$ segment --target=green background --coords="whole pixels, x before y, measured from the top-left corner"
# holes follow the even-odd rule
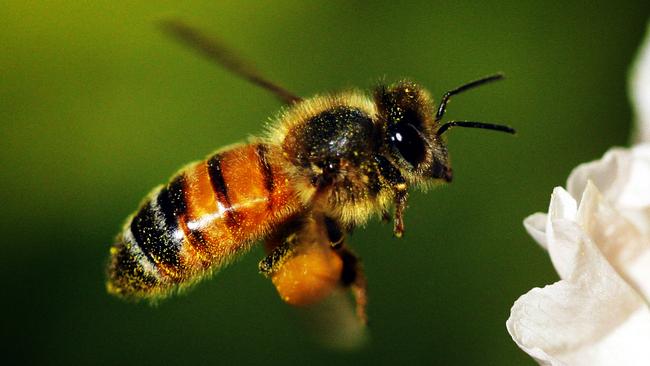
[[[534,364],[512,341],[504,326],[513,302],[532,287],[553,283],[557,277],[545,252],[523,231],[522,218],[536,211],[545,211],[552,187],[563,184],[574,165],[600,157],[610,146],[627,144],[632,118],[626,91],[627,70],[644,32],[650,5],[645,0],[610,2],[451,2],[267,1],[118,2],[4,1],[0,8],[0,223],[3,234],[0,261],[3,361],[45,364],[312,364],[474,364],[511,365]],[[270,283],[258,274],[255,266],[264,253],[259,247],[190,293],[153,306],[125,303],[104,293],[104,267],[110,243],[125,218],[152,187],[165,181],[177,168],[218,148],[262,131],[262,123],[275,114],[280,104],[271,96],[220,69],[158,32],[154,22],[174,15],[226,39],[274,79],[302,96],[349,87],[371,88],[381,77],[391,82],[405,76],[420,82],[436,96],[462,83],[500,70],[506,73],[508,80],[454,98],[447,118],[509,123],[520,131],[516,138],[487,131],[459,129],[448,134],[455,175],[454,184],[426,193],[413,193],[406,216],[407,233],[403,240],[392,239],[390,226],[373,221],[352,236],[352,245],[363,258],[369,282],[370,342],[358,351],[344,352],[322,348],[306,336],[292,309],[281,302]]]

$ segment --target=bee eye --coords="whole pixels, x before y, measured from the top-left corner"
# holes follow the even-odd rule
[[[425,159],[426,155],[425,142],[414,126],[409,123],[400,123],[393,126],[389,127],[388,134],[389,143],[396,148],[403,159],[415,168]]]

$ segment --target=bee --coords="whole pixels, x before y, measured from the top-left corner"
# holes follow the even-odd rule
[[[164,29],[232,72],[273,93],[286,104],[264,136],[218,150],[200,161],[191,163],[179,170],[167,184],[155,188],[128,219],[111,248],[107,272],[107,291],[126,299],[160,299],[186,288],[224,266],[259,240],[264,240],[267,255],[259,264],[259,272],[271,280],[284,302],[299,306],[318,302],[342,286],[352,291],[359,320],[366,322],[366,281],[360,261],[346,243],[347,235],[374,215],[389,219],[393,207],[393,234],[399,238],[404,232],[404,215],[410,187],[431,185],[453,181],[444,133],[454,127],[472,127],[514,133],[509,126],[469,121],[441,122],[451,97],[464,91],[501,79],[501,74],[485,77],[445,93],[436,110],[429,92],[410,80],[376,87],[371,96],[356,90],[320,95],[305,100],[269,81],[237,57],[219,41],[179,21],[163,22]]]

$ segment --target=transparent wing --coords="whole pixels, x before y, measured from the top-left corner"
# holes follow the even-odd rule
[[[284,102],[289,104],[301,101],[302,99],[280,86],[264,77],[250,64],[246,62],[241,58],[236,53],[217,38],[213,36],[209,36],[203,32],[187,24],[180,20],[174,19],[170,20],[166,20],[160,23],[163,30],[178,40],[199,52],[209,59],[219,64],[231,72],[271,92]]]

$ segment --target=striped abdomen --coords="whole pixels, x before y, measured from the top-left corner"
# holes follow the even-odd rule
[[[191,283],[210,271],[228,262],[237,253],[248,248],[252,241],[265,235],[299,208],[299,203],[284,174],[270,157],[269,146],[264,143],[238,146],[215,154],[203,161],[191,164],[180,171],[167,186],[157,188],[152,192],[136,214],[129,221],[111,249],[111,257],[108,269],[108,292],[127,297],[150,297],[163,296],[183,285]]]

